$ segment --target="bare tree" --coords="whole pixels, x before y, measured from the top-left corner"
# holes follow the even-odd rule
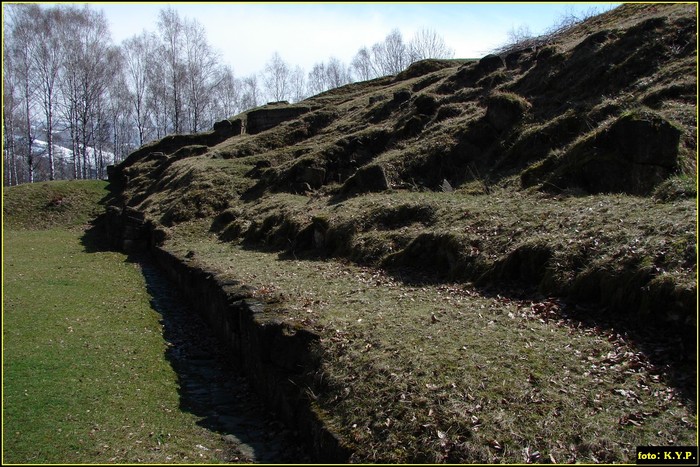
[[[72,160],[73,178],[80,178],[83,172],[81,164],[80,136],[79,138],[80,126],[78,110],[80,106],[82,85],[80,65],[78,32],[81,12],[77,7],[71,7],[64,11],[65,22],[60,29],[61,41],[66,50],[63,67],[60,78],[60,86],[62,97],[60,108],[64,122],[66,122],[70,135]]]
[[[241,110],[241,93],[242,83],[235,78],[232,68],[229,66],[223,66],[219,68],[219,75],[218,84],[214,90],[215,101],[217,104],[217,112],[223,117],[229,117],[238,114]]]
[[[145,31],[139,35],[124,41],[121,50],[123,58],[125,81],[128,91],[127,96],[133,110],[134,121],[138,135],[138,144],[143,145],[146,141],[150,110],[147,105],[148,75],[150,52],[156,45],[154,37]]]
[[[326,84],[328,89],[336,88],[352,82],[351,73],[349,68],[345,64],[335,57],[331,57],[328,61],[325,71],[326,71]]]
[[[359,80],[366,80],[382,76],[399,74],[411,63],[418,60],[429,58],[452,58],[455,52],[445,44],[445,40],[434,31],[429,29],[422,29],[416,33],[408,45],[404,43],[401,33],[398,29],[394,29],[386,37],[384,41],[373,44],[370,48],[364,47],[360,48],[351,63],[352,69]]]
[[[390,70],[388,66],[388,60],[386,57],[386,51],[382,43],[376,43],[372,45],[370,50],[371,52],[372,62],[374,66],[376,76],[385,76],[391,74]]]
[[[153,124],[153,137],[159,139],[172,132],[170,124],[171,120],[171,111],[172,101],[170,97],[167,75],[166,65],[158,58],[160,47],[150,51],[151,56],[148,60],[149,65],[147,73],[148,90],[146,102],[149,114]]]
[[[185,82],[184,76],[186,72],[184,61],[184,54],[183,35],[184,25],[177,11],[169,7],[160,12],[158,23],[158,30],[160,31],[162,59],[165,66],[165,76],[167,80],[167,84],[170,103],[172,132],[177,133],[182,132],[183,116],[183,97]]]
[[[290,86],[291,90],[290,94],[293,102],[298,102],[303,100],[307,97],[306,92],[306,85],[305,72],[300,66],[296,66],[292,72],[290,76]]]
[[[112,162],[105,157],[113,141],[112,133],[115,128],[112,125],[110,98],[119,96],[120,92],[110,93],[110,89],[119,87],[121,83],[119,83],[121,65],[119,49],[108,43],[104,43],[102,48],[95,46],[99,51],[99,56],[95,56],[93,63],[99,72],[92,75],[93,85],[91,100],[95,101],[90,112],[92,131],[91,141],[87,144],[92,146],[94,174],[95,178],[104,178],[107,163]],[[114,104],[113,109],[120,110],[120,106]],[[116,147],[111,148],[116,151]]]
[[[67,59],[66,67],[63,71],[60,80],[60,84],[62,99],[59,108],[62,118],[69,132],[72,158],[72,178],[78,178],[81,172],[80,167],[78,130],[79,126],[78,122],[77,111],[79,100],[80,83],[78,78],[79,74],[77,69],[70,66]]]
[[[189,115],[189,131],[195,133],[201,130],[203,123],[207,126],[213,122],[201,122],[208,108],[212,103],[211,97],[213,90],[217,85],[220,77],[218,64],[220,59],[219,54],[213,50],[207,40],[205,31],[201,24],[194,20],[186,20],[184,27],[184,39],[186,55],[185,68],[185,77],[187,97],[186,102]]]
[[[407,66],[408,62],[408,50],[406,46],[403,42],[402,35],[398,29],[394,29],[389,35],[387,35],[384,41],[373,44],[369,50],[365,48],[360,49],[357,56],[358,60],[367,60],[365,67],[371,70],[372,77],[384,76],[397,74]],[[369,54],[369,61],[365,58]]]
[[[21,136],[22,144],[15,148],[23,155],[27,168],[27,181],[34,182],[35,161],[34,146],[35,135],[32,126],[33,105],[35,95],[34,78],[35,74],[32,43],[35,38],[33,18],[38,14],[39,9],[37,5],[19,4],[21,5],[12,5],[13,8],[9,10],[10,18],[10,45],[9,52],[13,65],[13,76],[20,100],[21,118],[16,127]]]
[[[49,180],[55,180],[54,144],[53,140],[54,126],[54,116],[58,87],[58,79],[63,60],[63,50],[58,32],[58,27],[63,21],[60,8],[56,7],[45,10],[39,10],[32,13],[36,15],[34,19],[37,29],[41,32],[40,39],[31,41],[32,57],[35,73],[34,77],[45,122],[47,143],[47,151],[49,167]]]
[[[308,94],[312,96],[323,92],[328,89],[326,83],[326,76],[325,64],[322,62],[314,64],[314,65],[309,73],[307,83]]]
[[[3,59],[3,128],[3,136],[4,178],[3,182],[9,186],[18,184],[17,173],[17,168],[15,142],[15,121],[20,103],[15,85],[16,81],[13,65],[13,56],[5,51]],[[3,33],[4,39],[3,44],[9,44],[8,36],[10,35],[9,28],[4,28]]]
[[[257,75],[251,75],[243,79],[243,93],[241,101],[241,108],[244,110],[250,109],[260,105],[261,98],[260,94],[261,92],[259,88]]]
[[[376,75],[370,52],[366,47],[361,47],[351,62],[352,69],[354,70],[355,74],[359,81],[365,81],[376,77]]]
[[[133,101],[131,92],[127,84],[126,73],[115,76],[115,79],[108,88],[107,107],[107,112],[110,124],[111,148],[114,155],[114,163],[117,163],[124,159],[134,148],[134,143],[135,138],[140,138],[138,126],[135,135],[133,131],[133,122],[139,119],[134,117],[135,109],[132,105]],[[122,58],[123,64],[126,58]],[[121,68],[125,68],[124,64]]]
[[[103,105],[107,88],[119,71],[119,52],[112,44],[106,18],[103,12],[95,12],[86,5],[82,8],[68,7],[63,11],[67,18],[62,31],[62,42],[66,48],[62,80],[64,99],[64,113],[68,118],[74,154],[74,175],[78,178],[90,178],[93,174],[89,148],[95,139],[97,129],[102,123],[101,109]]]
[[[94,174],[94,178],[102,178],[106,167],[105,155],[106,147],[110,142],[110,121],[107,109],[107,100],[101,95],[96,101],[92,109],[91,122],[91,142],[90,142],[92,158],[88,178]]]
[[[514,44],[516,44],[526,40],[532,39],[533,36],[528,25],[521,25],[517,28],[513,27],[507,32],[508,42]]]
[[[266,65],[263,77],[264,84],[269,98],[274,101],[280,101],[287,100],[289,95],[291,72],[289,66],[280,56],[276,51],[270,60]]]
[[[454,50],[450,49],[446,44],[443,38],[431,29],[420,29],[413,37],[408,45],[409,63],[424,59],[435,58],[453,58],[454,54]]]
[[[381,61],[384,72],[389,75],[394,75],[399,73],[405,69],[409,63],[407,46],[404,44],[402,36],[398,29],[394,29],[385,39],[377,50],[381,50]]]

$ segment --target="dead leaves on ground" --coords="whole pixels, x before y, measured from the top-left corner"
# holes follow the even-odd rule
[[[319,396],[325,407],[347,410],[347,437],[371,447],[370,452],[391,446],[399,450],[424,449],[440,461],[469,458],[514,460],[526,463],[565,462],[594,458],[582,441],[542,439],[512,425],[504,428],[493,422],[495,411],[519,414],[520,419],[541,420],[543,430],[551,432],[564,417],[582,416],[621,431],[647,429],[664,416],[675,401],[675,392],[661,384],[663,369],[655,368],[627,335],[576,318],[588,315],[553,297],[534,298],[516,290],[510,295],[489,295],[469,284],[408,283],[381,270],[338,263],[290,262],[266,275],[258,292],[260,297],[274,297],[285,292],[285,318],[319,331],[326,356],[338,365],[323,369],[333,391]],[[476,376],[472,387],[462,387],[463,380],[453,379],[463,394],[439,372],[444,354],[447,362],[452,351],[457,368],[471,369]],[[517,346],[483,357],[487,345],[463,336],[503,336],[502,332],[513,338],[507,342]],[[509,367],[519,378],[504,384],[504,392],[493,393],[492,365]],[[537,365],[554,353],[561,356],[561,366]],[[420,352],[407,364],[404,345],[409,339],[416,339],[409,351]],[[429,358],[434,371],[425,375],[416,370]],[[477,330],[470,334],[450,334],[459,327]],[[446,348],[444,335],[458,336]],[[501,359],[510,350],[514,358]],[[364,408],[360,399],[372,402]],[[533,365],[522,372],[520,365]],[[552,332],[562,340],[555,343]]]

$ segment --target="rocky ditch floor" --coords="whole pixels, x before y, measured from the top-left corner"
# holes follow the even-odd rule
[[[197,424],[220,434],[228,448],[217,453],[213,457],[228,463],[276,463],[305,462],[309,460],[296,436],[267,412],[259,399],[249,386],[245,377],[229,362],[221,345],[212,337],[212,333],[198,315],[188,308],[169,282],[160,274],[154,266],[144,259],[141,266],[153,307],[162,317],[163,331],[167,346],[166,357],[179,377],[180,409],[192,413],[201,418]],[[200,444],[199,449],[206,451],[212,448]]]

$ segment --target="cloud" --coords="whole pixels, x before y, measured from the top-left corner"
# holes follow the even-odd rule
[[[113,36],[117,43],[144,30],[156,31],[159,11],[165,8],[174,8],[184,17],[195,19],[205,27],[210,44],[222,53],[222,61],[232,66],[236,75],[241,77],[262,71],[275,51],[291,66],[300,66],[308,72],[314,64],[335,57],[349,64],[359,48],[382,41],[393,29],[398,28],[407,42],[420,28],[434,29],[455,52],[456,58],[478,58],[503,44],[511,28],[527,25],[533,33],[539,33],[554,23],[571,4],[534,4],[410,3],[295,4],[205,3],[172,3],[168,4],[101,4],[94,7],[105,11],[111,24]],[[590,4],[575,4],[577,12],[590,8]]]
[[[356,14],[344,14],[336,8],[325,9],[297,8],[271,8],[261,5],[255,5],[256,8],[224,9],[222,13],[214,17],[209,16],[198,19],[206,28],[211,43],[217,47],[232,64],[236,73],[244,75],[261,70],[274,52],[278,52],[285,61],[293,65],[299,65],[308,70],[317,62],[327,60],[331,55],[348,62],[362,45],[370,45],[384,38],[390,29],[380,15],[360,16]]]

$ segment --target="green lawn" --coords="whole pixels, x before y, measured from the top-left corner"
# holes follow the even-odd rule
[[[83,231],[71,220],[62,227],[43,230],[7,229],[6,221],[3,239],[3,463],[129,463],[212,462],[222,459],[226,445],[221,436],[197,425],[198,417],[180,409],[177,375],[166,359],[160,316],[151,306],[145,282],[138,266],[119,253],[98,251],[92,246],[83,244]],[[5,211],[7,221],[7,189]]]

